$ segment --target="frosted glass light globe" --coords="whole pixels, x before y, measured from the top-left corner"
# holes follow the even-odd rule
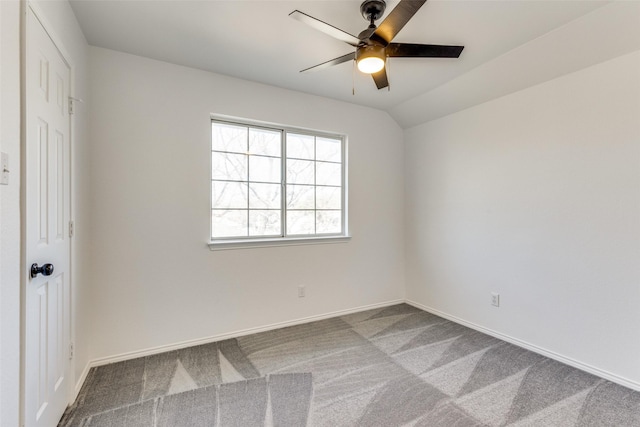
[[[372,74],[378,72],[384,68],[384,60],[378,57],[373,56],[360,59],[357,64],[359,70],[364,73],[368,74]]]

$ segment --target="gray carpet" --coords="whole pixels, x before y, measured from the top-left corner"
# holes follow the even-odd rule
[[[543,427],[640,426],[640,393],[631,390],[404,304],[393,306],[102,366],[91,370],[76,401],[68,409],[59,425],[64,427],[79,426],[155,426],[404,426],[458,427],[477,426],[538,426]]]

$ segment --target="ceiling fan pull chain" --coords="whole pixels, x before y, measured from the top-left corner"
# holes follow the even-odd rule
[[[356,66],[356,62],[354,59],[353,63],[352,72],[352,95],[355,96],[355,82]]]

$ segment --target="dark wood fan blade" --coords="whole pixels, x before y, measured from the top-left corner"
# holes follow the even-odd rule
[[[355,60],[355,52],[350,53],[333,59],[317,65],[310,67],[300,71],[301,72],[316,71],[322,69],[327,68],[331,66],[340,64],[351,60]]]
[[[388,57],[431,57],[454,58],[458,58],[465,46],[432,45],[426,44],[390,43],[385,50]]]
[[[427,0],[401,0],[399,3],[390,13],[378,27],[374,33],[377,39],[386,45],[389,44],[405,25],[414,15]]]
[[[386,67],[380,71],[376,73],[371,74],[374,81],[378,89],[381,89],[389,86],[389,84],[386,71]]]
[[[355,47],[360,43],[360,40],[356,37],[340,29],[306,14],[297,10],[295,10],[289,14],[289,16],[306,24],[330,36],[342,41]]]

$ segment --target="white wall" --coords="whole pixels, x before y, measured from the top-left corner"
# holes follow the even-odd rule
[[[9,154],[10,168],[10,186],[0,186],[0,263],[1,267],[0,288],[0,426],[17,426],[19,422],[20,328],[20,306],[21,273],[28,263],[21,261],[20,222],[20,149],[21,145],[20,122],[20,39],[21,35],[20,12],[20,1],[0,1],[0,52],[2,65],[0,75],[0,150]],[[89,216],[86,179],[88,164],[86,145],[86,114],[80,110],[73,120],[72,132],[73,138],[72,150],[73,166],[72,188],[73,210],[76,222],[81,226],[73,242],[74,262],[72,277],[74,288],[72,298],[75,306],[87,307],[87,270],[81,267],[88,264],[88,235],[85,231]],[[74,68],[73,95],[79,97],[87,96],[86,59],[88,46],[67,1],[39,1],[32,3],[57,43],[64,47],[64,51]],[[75,379],[79,378],[81,370],[88,362],[88,346],[89,332],[86,328],[88,321],[86,313],[76,312],[76,322],[79,326],[76,337]]]
[[[91,99],[90,112],[93,264],[92,358],[100,358],[317,315],[403,298],[403,170],[402,131],[384,112],[98,48],[90,48]],[[352,240],[348,243],[219,251],[211,252],[207,246],[210,216],[210,113],[221,114],[347,134],[349,138],[349,217]],[[307,298],[297,298],[297,285],[307,285]]]
[[[20,70],[19,66],[20,8],[18,1],[0,1],[0,151],[9,154],[10,185],[0,185],[0,378],[0,426],[17,426],[19,417],[20,327],[20,184]]]
[[[406,257],[407,298],[427,307],[549,351],[600,372],[638,389],[640,385],[640,164],[640,52],[635,52],[405,131]],[[490,306],[490,292],[501,293],[501,308]]]

